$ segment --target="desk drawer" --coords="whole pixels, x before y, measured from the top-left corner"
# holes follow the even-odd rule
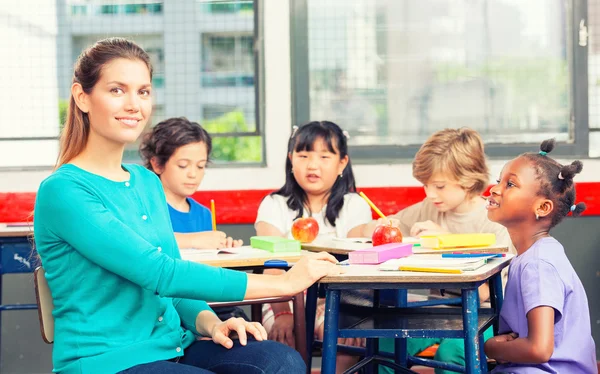
[[[36,258],[37,254],[33,253],[30,245],[27,240],[16,240],[4,238],[0,246],[1,259],[0,268],[0,274],[15,273],[26,273],[33,272],[38,262]]]

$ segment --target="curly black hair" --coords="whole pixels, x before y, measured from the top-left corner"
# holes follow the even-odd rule
[[[578,160],[574,161],[570,164],[564,165],[547,156],[554,148],[556,144],[555,139],[549,139],[543,141],[540,146],[540,151],[536,153],[531,152],[520,155],[530,161],[535,168],[536,176],[540,183],[540,187],[538,194],[552,201],[554,205],[553,212],[545,218],[550,220],[549,228],[552,228],[562,221],[571,211],[574,216],[579,216],[586,208],[585,203],[579,203],[575,204],[576,196],[575,187],[573,179],[575,175],[581,172],[583,167],[582,162]]]

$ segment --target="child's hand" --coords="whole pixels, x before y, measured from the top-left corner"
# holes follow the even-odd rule
[[[268,339],[276,341],[287,345],[295,349],[295,340],[293,328],[294,326],[294,319],[293,315],[288,314],[284,314],[275,318],[273,325],[268,335]]]
[[[490,340],[494,339],[497,342],[506,342],[514,340],[518,338],[518,334],[511,332],[511,333],[499,335],[492,337]]]
[[[220,231],[208,231],[204,232],[199,232],[194,234],[194,248],[201,249],[224,248],[227,241],[227,237],[225,233]]]
[[[398,219],[390,218],[386,218],[388,217],[384,218],[379,218],[376,223],[376,226],[385,225],[393,226],[395,227],[399,227],[399,223],[400,223]]]
[[[484,345],[484,350],[486,354],[489,358],[495,359],[499,363],[506,363],[506,362],[497,358],[495,354],[498,350],[498,346],[504,343],[512,341],[518,338],[518,334],[511,332],[511,333],[495,336],[487,340]]]
[[[194,233],[194,248],[201,249],[224,248],[228,248],[240,246],[243,242],[240,240],[235,240],[227,236],[224,232],[220,231],[208,231],[204,232]]]
[[[211,336],[214,343],[219,344],[228,349],[233,348],[233,342],[230,336],[236,335],[241,345],[244,346],[247,344],[247,333],[252,334],[257,341],[262,341],[267,339],[267,334],[263,326],[257,322],[249,322],[241,318],[237,318],[233,317],[223,322],[217,323],[212,327]]]
[[[413,225],[410,231],[410,236],[417,237],[417,236],[433,234],[438,234],[446,232],[443,228],[434,222],[430,220],[426,221],[418,222]]]

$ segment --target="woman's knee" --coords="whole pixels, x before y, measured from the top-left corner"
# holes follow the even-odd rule
[[[261,342],[253,342],[245,347],[244,357],[252,357],[245,361],[249,364],[247,368],[244,372],[252,372],[252,374],[293,374],[306,372],[306,365],[299,353],[289,346],[273,341],[268,340]]]
[[[260,344],[268,344],[267,348],[271,354],[272,361],[271,370],[264,372],[269,374],[282,373],[306,373],[306,365],[299,352],[288,346],[274,341],[267,341]]]

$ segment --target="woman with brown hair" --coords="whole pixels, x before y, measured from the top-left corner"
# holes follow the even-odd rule
[[[256,275],[202,265],[182,260],[174,236],[161,183],[155,174],[140,165],[122,163],[124,147],[138,138],[150,118],[152,105],[152,70],[147,53],[133,42],[118,37],[99,41],[81,54],[75,65],[67,121],[62,134],[57,168],[41,185],[38,191],[34,214],[34,230],[36,247],[44,267],[54,302],[55,338],[53,354],[54,371],[61,373],[238,373],[299,373],[307,370],[298,353],[279,343],[267,341],[262,325],[237,318],[221,321],[203,300],[224,301],[296,294],[327,274],[340,273],[332,256],[321,254],[304,258],[286,273],[278,276]]]

